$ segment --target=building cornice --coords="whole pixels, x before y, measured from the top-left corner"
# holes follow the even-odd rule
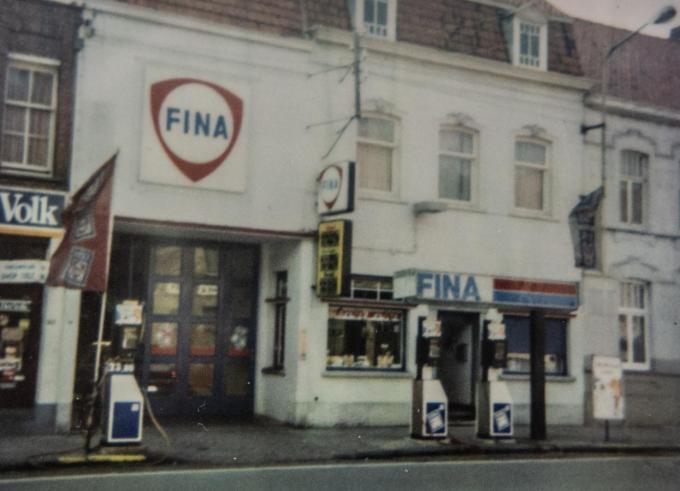
[[[517,67],[505,62],[496,61],[454,52],[446,52],[428,47],[401,41],[386,41],[378,39],[365,37],[362,41],[362,47],[372,52],[413,61],[424,62],[451,68],[455,68],[527,82],[585,92],[592,86],[592,82],[586,78],[551,72],[546,72]],[[347,31],[318,25],[314,30],[314,38],[317,42],[346,47],[351,46],[352,40],[352,34]]]
[[[608,114],[634,119],[673,126],[680,126],[680,112],[646,106],[618,99],[609,98],[606,102],[606,110]],[[601,97],[597,94],[585,99],[585,106],[596,111],[602,111]]]

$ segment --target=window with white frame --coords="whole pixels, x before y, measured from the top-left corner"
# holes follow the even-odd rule
[[[619,196],[620,222],[630,224],[643,224],[643,219],[645,186],[649,159],[647,155],[640,152],[628,150],[624,150],[622,154],[619,187]]]
[[[526,140],[518,140],[515,144],[515,208],[547,212],[548,186],[548,175],[549,167],[548,163],[549,147],[546,143]]]
[[[396,13],[396,0],[354,0],[354,16],[357,27],[359,31],[374,37],[390,39],[395,39]]]
[[[634,368],[645,369],[649,368],[648,346],[649,324],[648,306],[649,302],[649,293],[647,285],[641,282],[628,281],[620,283],[619,330],[619,350],[621,359],[625,368]]]
[[[547,70],[547,21],[536,14],[531,15],[527,13],[528,18],[523,18],[519,16],[514,16],[512,24],[512,54],[513,64],[521,66],[543,70]]]
[[[438,190],[439,198],[467,202],[473,201],[473,183],[477,165],[476,150],[476,134],[472,131],[461,128],[444,127],[439,130],[439,169]]]
[[[395,156],[397,144],[397,124],[395,120],[385,116],[364,116],[359,121],[357,143],[357,153],[358,185],[361,190],[378,192],[387,194],[393,193],[395,185]]]
[[[47,175],[51,174],[54,142],[57,90],[57,77],[56,66],[43,65],[10,59],[6,73],[3,115],[1,159],[3,168],[12,170],[33,172]]]

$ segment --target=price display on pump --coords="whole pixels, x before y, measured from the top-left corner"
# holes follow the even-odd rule
[[[334,220],[336,221],[320,222],[318,230],[317,257],[317,273],[316,292],[319,297],[334,297],[344,295],[349,286],[351,266],[351,246],[352,224],[351,220]]]

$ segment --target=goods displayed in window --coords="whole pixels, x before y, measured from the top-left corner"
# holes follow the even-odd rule
[[[506,326],[507,348],[507,365],[506,372],[523,374],[530,372],[530,317],[505,315],[503,321]],[[566,340],[568,319],[547,318],[545,322],[545,373],[551,375],[567,375]]]
[[[24,365],[25,338],[30,326],[30,321],[29,317],[31,302],[26,300],[0,300],[0,389],[12,389],[25,380]]]
[[[395,310],[373,309],[349,307],[331,306],[329,313],[327,356],[327,369],[403,369],[402,353],[403,349],[403,312]]]

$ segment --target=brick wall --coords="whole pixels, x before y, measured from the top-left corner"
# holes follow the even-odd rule
[[[0,94],[4,94],[8,54],[13,53],[55,59],[60,61],[58,80],[57,111],[54,155],[53,159],[53,176],[50,180],[16,177],[0,173],[0,181],[3,185],[38,186],[46,188],[66,189],[67,185],[71,150],[76,47],[77,33],[81,15],[79,9],[42,0],[2,0],[0,4]],[[0,121],[2,121],[3,107],[0,103]]]

